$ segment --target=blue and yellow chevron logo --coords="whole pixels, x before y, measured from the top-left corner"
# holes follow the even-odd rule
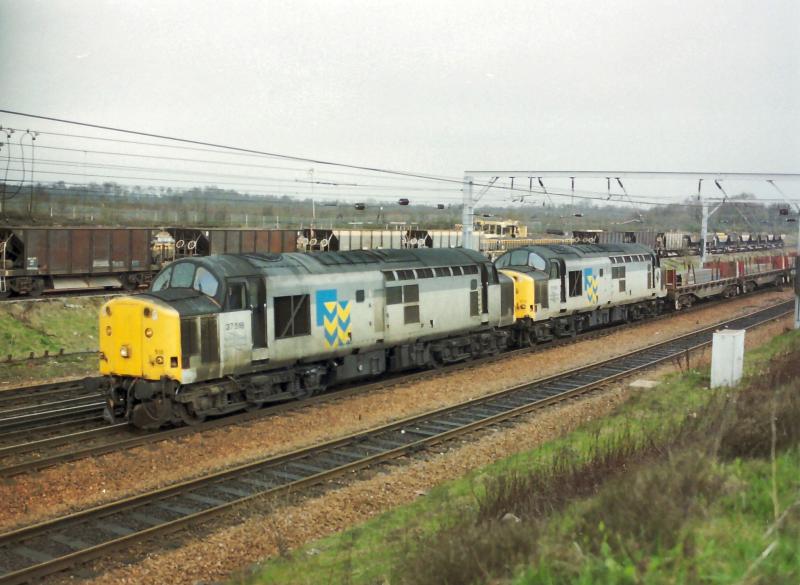
[[[598,278],[594,276],[593,269],[583,269],[584,279],[584,287],[588,301],[593,304],[598,304],[599,300],[598,293],[598,288],[599,282]]]
[[[350,316],[351,306],[348,300],[338,301],[336,288],[316,291],[316,318],[317,326],[323,327],[325,348],[334,348],[350,344],[352,330]]]

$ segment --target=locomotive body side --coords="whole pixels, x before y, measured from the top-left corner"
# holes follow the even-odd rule
[[[639,244],[612,244],[590,245],[575,245],[529,246],[509,252],[498,259],[495,266],[515,281],[516,342],[522,344],[543,341],[600,325],[657,314],[660,310],[661,300],[666,294],[662,287],[657,258],[651,249]]]
[[[102,354],[114,359],[100,365],[109,382],[109,417],[120,416],[148,429],[178,419],[188,422],[266,402],[314,394],[333,384],[393,371],[467,359],[504,349],[507,335],[500,328],[513,322],[513,292],[507,279],[500,279],[491,263],[477,253],[460,250],[391,251],[268,255],[256,254],[216,256],[178,260],[156,276],[151,292],[136,299],[111,299],[103,309],[109,319],[122,319],[130,323],[103,321],[100,327],[111,326],[116,333],[108,339]],[[171,328],[150,331],[154,341],[169,349],[165,358],[180,365],[176,371],[161,372],[133,362],[151,359],[139,346],[144,324],[138,314],[163,306],[171,309]],[[180,340],[173,347],[161,335]],[[157,314],[167,315],[164,307]]]

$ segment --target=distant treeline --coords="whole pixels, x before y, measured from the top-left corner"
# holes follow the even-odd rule
[[[250,195],[233,190],[207,187],[186,190],[122,185],[108,183],[73,186],[64,183],[38,184],[34,187],[0,183],[0,222],[9,224],[157,226],[178,225],[216,227],[308,227],[312,222],[319,227],[378,229],[394,226],[404,221],[408,226],[447,229],[461,222],[461,205],[446,205],[444,209],[412,200],[409,206],[401,206],[395,201],[382,201],[365,198],[365,210],[356,210],[352,202],[335,202],[327,198],[314,201],[283,196]],[[701,212],[691,197],[684,202],[645,209],[629,205],[594,204],[590,200],[572,204],[553,205],[549,202],[511,204],[507,207],[480,206],[476,217],[518,220],[529,227],[531,233],[544,233],[548,230],[597,229],[632,231],[646,229],[700,231]],[[709,226],[712,231],[741,232],[790,232],[776,205],[753,205],[754,195],[742,194],[733,198],[712,216]]]

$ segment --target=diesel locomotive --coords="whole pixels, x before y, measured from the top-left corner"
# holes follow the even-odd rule
[[[168,424],[195,423],[208,417],[261,406],[271,402],[311,396],[340,383],[406,370],[433,367],[494,354],[605,325],[645,318],[682,305],[683,297],[700,298],[749,290],[751,285],[777,284],[788,280],[791,263],[784,256],[718,269],[700,269],[681,275],[673,268],[661,268],[659,255],[643,244],[532,245],[508,251],[493,263],[478,252],[462,249],[359,250],[340,252],[220,255],[179,259],[160,271],[146,294],[111,299],[100,310],[100,370],[105,380],[108,419],[128,421],[139,428],[154,429]]]
[[[409,249],[405,250],[364,250],[344,252],[224,255],[182,259],[171,264],[155,278],[147,294],[112,299],[100,309],[100,371],[108,378],[108,417],[121,417],[142,428],[155,428],[171,422],[192,422],[269,402],[313,395],[335,384],[391,372],[448,363],[503,351],[509,342],[507,327],[513,324],[514,287],[511,279],[499,275],[493,264],[480,253],[461,249]]]

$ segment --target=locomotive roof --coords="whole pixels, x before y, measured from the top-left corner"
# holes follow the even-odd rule
[[[621,255],[644,254],[653,254],[653,250],[648,246],[641,244],[611,244],[554,244],[529,246],[513,249],[511,252],[521,249],[535,253],[546,259],[555,258],[581,258],[604,257]]]
[[[274,273],[283,274],[319,274],[403,268],[408,267],[429,267],[474,264],[490,262],[487,258],[477,251],[459,248],[418,249],[398,249],[356,250],[340,252],[296,253],[271,254],[265,253],[227,254],[191,258],[193,262],[205,266],[222,278],[250,276]]]

